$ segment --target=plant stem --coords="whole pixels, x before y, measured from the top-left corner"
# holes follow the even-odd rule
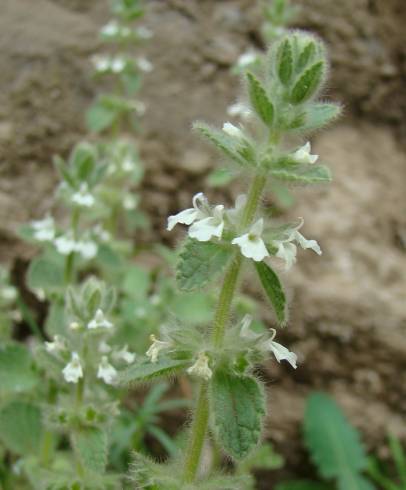
[[[73,279],[74,265],[75,252],[71,252],[66,259],[64,276],[66,285],[71,283]],[[71,229],[73,232],[73,240],[77,241],[78,237],[78,226],[79,222],[80,212],[79,208],[75,207],[72,213],[71,222]]]
[[[201,383],[199,395],[194,415],[184,470],[184,481],[191,484],[195,479],[199,465],[209,417],[208,385],[205,381]],[[225,330],[227,326],[231,311],[231,307],[237,284],[239,274],[243,260],[239,253],[229,267],[226,273],[220,295],[215,315],[212,340],[213,344],[216,348],[221,348],[224,338]],[[242,217],[241,224],[241,228],[245,228],[250,225],[255,216],[262,193],[266,183],[266,177],[262,175],[257,175],[252,183]]]

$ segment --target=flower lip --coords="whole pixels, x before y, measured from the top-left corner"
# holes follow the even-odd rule
[[[233,239],[231,243],[239,246],[241,252],[245,257],[250,258],[257,262],[261,261],[265,258],[269,256],[269,253],[262,238],[263,226],[263,219],[261,218],[253,224],[248,232],[244,234]]]
[[[318,160],[319,156],[315,154],[311,154],[311,146],[310,142],[306,142],[306,143],[292,154],[293,159],[298,163],[305,164],[313,164]]]

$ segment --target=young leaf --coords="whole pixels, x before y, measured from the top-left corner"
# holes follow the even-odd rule
[[[198,122],[193,125],[194,129],[196,129],[228,157],[239,165],[244,166],[252,163],[246,161],[239,153],[236,147],[234,140],[222,131],[217,130],[203,123]]]
[[[64,274],[63,269],[59,263],[43,257],[38,257],[31,261],[31,262],[27,272],[27,285],[32,290],[39,289],[50,290],[62,288],[64,287]]]
[[[285,39],[279,47],[277,55],[278,61],[278,66],[277,66],[279,78],[284,85],[288,85],[290,81],[292,75],[293,67],[293,58],[292,47],[289,39]]]
[[[340,105],[331,103],[321,103],[317,104],[313,104],[307,109],[304,124],[300,127],[305,131],[310,131],[318,129],[323,127],[334,120],[340,115],[341,111]]]
[[[312,40],[305,46],[299,56],[297,63],[297,70],[301,71],[312,59],[316,53],[316,45],[314,41]]]
[[[366,468],[367,460],[358,432],[350,425],[335,402],[325,394],[317,393],[309,398],[306,409],[304,422],[305,440],[313,461],[317,467],[321,476],[325,478],[337,478],[349,474],[357,474]],[[345,489],[350,490],[350,486]]]
[[[296,183],[311,184],[331,182],[332,178],[330,171],[328,168],[322,165],[304,165],[298,165],[282,168],[272,168],[270,173],[275,178],[282,181]]]
[[[83,427],[72,433],[72,445],[82,464],[88,470],[97,473],[104,473],[107,462],[107,453],[108,447],[107,440],[107,436],[105,432],[98,428],[92,427]]]
[[[145,361],[139,364],[135,364],[120,372],[118,376],[118,384],[125,385],[146,382],[159,377],[166,376],[170,376],[175,374],[186,367],[190,364],[188,361],[167,359],[161,359],[154,363],[149,361]]]
[[[114,110],[110,108],[105,106],[99,102],[97,102],[86,112],[86,124],[90,131],[97,133],[102,131],[110,127],[114,122],[116,118],[117,114]]]
[[[177,273],[176,277],[179,288],[185,291],[190,291],[202,288],[215,279],[217,275],[221,273],[229,261],[232,255],[232,251],[222,245],[210,242],[201,242],[188,238],[180,254],[177,269]]]
[[[32,366],[32,362],[30,354],[26,347],[20,344],[8,344],[0,347],[0,394],[14,393],[18,393],[30,390],[35,387],[38,381],[38,377]]]
[[[277,275],[268,265],[263,262],[255,262],[255,266],[262,285],[274,309],[279,323],[283,325],[286,321],[287,312],[286,311],[286,299],[282,285]]]
[[[211,410],[219,444],[223,446],[225,452],[237,460],[244,457],[256,446],[259,441],[262,425],[262,418],[265,414],[265,399],[263,391],[259,384],[254,378],[247,376],[238,376],[229,371],[217,370],[214,375],[210,384],[211,394]]]
[[[303,74],[298,80],[295,84],[292,90],[291,94],[290,99],[293,104],[300,104],[311,98],[315,94],[319,87],[323,77],[325,69],[325,65],[324,61],[319,61],[306,70]]]
[[[41,414],[38,407],[30,403],[19,401],[12,401],[0,410],[0,439],[5,446],[11,451],[19,455],[34,454],[38,454],[41,440],[42,428]]]
[[[252,73],[248,72],[247,74],[248,82],[248,88],[250,99],[252,106],[255,111],[266,125],[271,126],[273,122],[274,116],[274,109],[273,105],[261,83]]]
[[[350,472],[342,474],[338,478],[338,490],[375,490],[375,486],[368,481],[367,479],[360,475],[350,471]]]

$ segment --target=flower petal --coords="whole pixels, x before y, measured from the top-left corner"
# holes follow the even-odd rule
[[[168,219],[167,230],[170,231],[174,228],[176,224],[180,223],[181,224],[189,225],[193,223],[197,218],[198,214],[198,210],[194,208],[190,208],[182,211],[175,215],[169,216]]]
[[[268,341],[267,346],[273,353],[275,357],[279,363],[283,360],[285,360],[290,363],[295,370],[297,367],[297,355],[286,348],[282,345],[276,342],[272,341]]]

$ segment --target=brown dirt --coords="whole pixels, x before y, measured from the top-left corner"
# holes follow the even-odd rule
[[[406,55],[403,30],[406,19],[405,0],[308,0],[303,2],[303,19],[298,26],[319,32],[329,43],[333,68],[328,94],[344,103],[347,113],[339,125],[315,137],[316,149],[332,167],[336,181],[327,189],[297,191],[298,205],[289,214],[306,218],[305,235],[319,239],[325,253],[321,259],[309,252],[302,254],[299,266],[284,278],[292,296],[291,323],[283,338],[300,354],[301,368],[292,373],[286,366],[271,365],[269,435],[290,460],[293,475],[301,458],[298,428],[306,395],[315,388],[334,393],[354,423],[362,429],[369,447],[382,447],[382,440],[389,429],[405,438],[406,309],[404,305],[406,286],[406,168],[401,136],[405,134],[406,96],[402,89],[406,76]],[[32,253],[14,238],[19,224],[41,215],[50,206],[55,178],[50,157],[56,153],[64,154],[84,134],[83,115],[97,88],[91,79],[88,57],[98,49],[96,31],[108,17],[108,2],[97,0],[35,0],[3,0],[0,9],[0,87],[0,256],[7,261]],[[142,95],[148,106],[140,142],[148,173],[143,190],[144,207],[153,217],[153,236],[160,237],[166,215],[189,202],[191,195],[202,187],[201,182],[215,162],[215,155],[189,131],[194,119],[223,122],[226,107],[235,99],[238,83],[228,69],[239,54],[251,44],[258,45],[258,13],[253,1],[175,0],[150,0],[146,23],[155,31],[155,38],[144,50],[155,66]]]

